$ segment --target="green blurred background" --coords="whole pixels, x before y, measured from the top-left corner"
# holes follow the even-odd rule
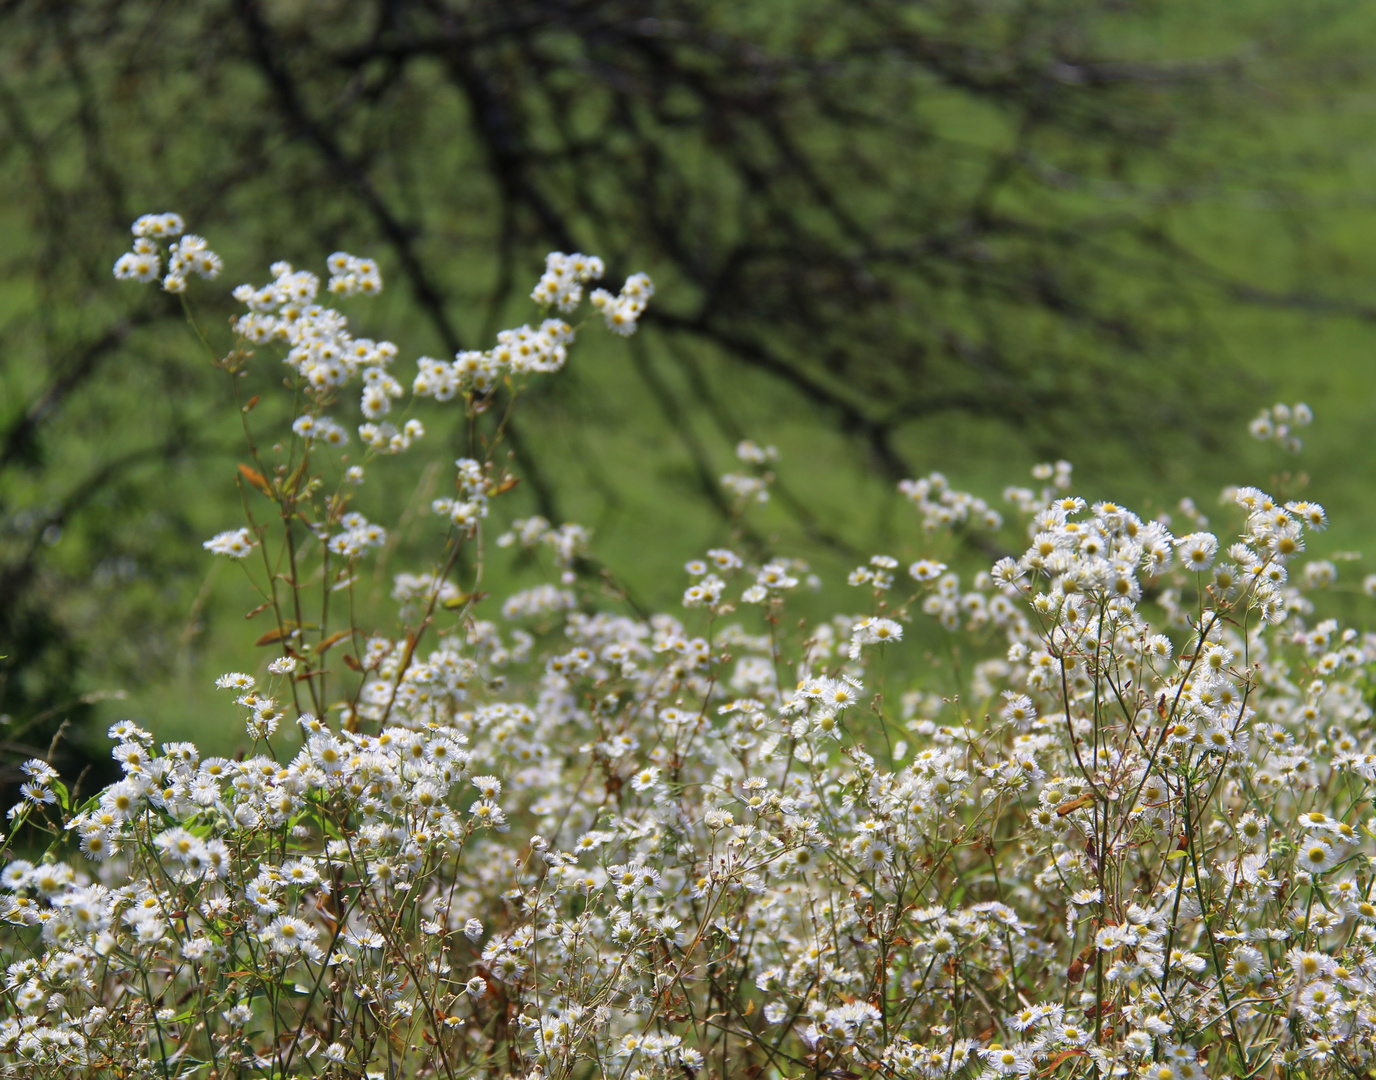
[[[110,719],[132,715],[160,734],[232,749],[241,730],[211,683],[218,673],[266,662],[243,576],[200,550],[207,535],[242,523],[233,478],[242,440],[226,391],[171,298],[109,276],[138,213],[175,209],[226,258],[225,277],[191,292],[212,343],[228,349],[229,289],[282,258],[319,273],[336,248],[378,258],[388,284],[380,299],[345,302],[358,332],[399,343],[403,378],[417,356],[491,345],[495,330],[537,317],[527,297],[549,249],[600,253],[614,279],[645,269],[659,287],[645,326],[630,342],[588,332],[565,372],[541,382],[519,410],[512,445],[524,484],[502,510],[591,526],[597,555],[645,606],[676,605],[684,561],[733,536],[717,484],[742,436],[778,446],[780,489],[751,525],[768,550],[808,559],[828,583],[818,609],[865,607],[843,584],[846,571],[876,551],[909,558],[932,549],[894,484],[935,469],[994,503],[1039,460],[1074,461],[1077,491],[1158,513],[1190,496],[1213,517],[1223,483],[1269,483],[1300,469],[1334,521],[1323,549],[1373,555],[1373,245],[1376,235],[1376,11],[1370,4],[1097,0],[475,0],[7,2],[0,10],[0,653],[0,699],[10,759],[45,750],[56,724],[71,719],[69,769]],[[458,410],[421,410],[430,435],[388,484],[365,488],[359,507],[386,523],[444,482],[462,437]],[[1248,438],[1245,422],[1266,404],[1304,400],[1317,416],[1298,458]],[[548,576],[548,567],[502,554],[493,569],[493,597]],[[428,527],[417,517],[375,575],[379,598]],[[261,357],[250,380],[266,401],[254,418],[270,433],[277,361]],[[989,561],[953,539],[936,547],[968,569]],[[1376,563],[1342,564],[1349,586]]]

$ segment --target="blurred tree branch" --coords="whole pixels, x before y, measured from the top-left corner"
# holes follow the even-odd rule
[[[176,304],[130,308],[106,274],[134,211],[177,208],[240,268],[332,249],[384,250],[410,295],[392,314],[445,352],[487,344],[550,248],[593,250],[651,272],[661,288],[632,361],[705,494],[725,452],[701,437],[690,418],[704,412],[724,444],[741,436],[726,403],[740,373],[766,379],[805,412],[840,432],[867,465],[891,480],[913,474],[903,434],[931,417],[958,412],[1015,427],[1045,450],[1127,440],[1144,453],[1167,439],[1206,443],[1229,408],[1222,366],[1200,332],[1199,294],[1370,318],[1367,306],[1225,274],[1178,235],[1172,213],[1230,177],[1234,151],[1200,133],[1218,121],[1244,128],[1281,100],[1266,81],[1322,13],[1242,17],[1228,47],[1193,57],[1151,45],[1153,19],[1189,17],[1185,6],[1100,0],[802,0],[730,6],[710,0],[203,0],[171,7],[148,0],[6,1],[0,5],[0,177],[11,197],[0,208],[0,281],[19,317],[0,323],[0,535],[27,539],[0,544],[0,578],[26,590],[32,527],[63,469],[119,487],[144,459],[114,453],[97,468],[67,460],[137,414],[141,426],[167,434],[206,390],[206,378],[173,362],[150,367],[184,331]],[[113,523],[164,510],[181,523],[177,497],[149,486],[101,518],[90,500],[62,515],[101,536],[60,575],[71,589],[123,543]],[[507,431],[538,512],[561,519],[557,487],[537,424]],[[780,500],[812,542],[847,552],[857,543],[783,487]],[[72,664],[74,630],[53,613],[42,631]],[[1296,58],[1301,79],[1337,68]]]

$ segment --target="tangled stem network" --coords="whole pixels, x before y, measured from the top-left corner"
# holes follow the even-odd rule
[[[239,760],[203,755],[125,721],[108,731],[124,778],[79,804],[46,761],[29,761],[21,800],[11,809],[0,874],[0,1066],[7,1074],[177,1077],[1196,1077],[1367,1076],[1376,1014],[1370,784],[1376,776],[1368,677],[1376,641],[1322,615],[1322,590],[1339,588],[1335,563],[1316,559],[1291,573],[1326,524],[1323,508],[1248,487],[1228,491],[1227,539],[1184,502],[1185,529],[1072,495],[1068,463],[1037,467],[1039,487],[1008,488],[1006,516],[937,474],[901,485],[919,514],[907,562],[877,553],[848,577],[867,610],[820,620],[797,616],[806,565],[784,554],[712,549],[688,562],[682,613],[628,615],[589,569],[592,536],[538,517],[512,521],[497,543],[542,553],[552,579],[481,609],[485,521],[515,483],[497,456],[503,420],[530,380],[565,365],[576,329],[556,316],[449,360],[420,357],[408,396],[391,343],[355,337],[340,311],[319,303],[320,278],[280,262],[265,286],[239,286],[236,343],[214,362],[234,377],[279,355],[297,408],[266,451],[238,399],[251,461],[239,469],[246,521],[205,543],[212,554],[239,561],[260,593],[275,659],[217,680],[253,747]],[[434,501],[432,558],[394,576],[395,619],[385,628],[359,624],[353,583],[388,531],[354,507],[366,482],[389,458],[424,444],[416,399],[433,398],[461,413],[481,451],[455,465],[454,494]],[[214,277],[221,260],[173,214],[136,222],[115,275],[184,292],[188,272]],[[921,632],[943,635],[977,657],[955,696],[925,693],[920,670],[899,675]],[[942,559],[943,537],[968,529],[1019,535],[1022,556],[1001,559],[967,586]],[[603,271],[600,259],[552,253],[532,300],[570,316]],[[740,472],[722,478],[739,514],[768,500],[774,448],[742,443]],[[587,300],[610,329],[631,334],[653,290],[643,274],[616,294],[596,289]],[[371,260],[331,255],[325,293],[368,297],[383,287]]]

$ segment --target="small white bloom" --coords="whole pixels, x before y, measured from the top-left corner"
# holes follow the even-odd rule
[[[240,529],[222,532],[202,544],[205,550],[234,559],[245,559],[256,544],[247,528]]]

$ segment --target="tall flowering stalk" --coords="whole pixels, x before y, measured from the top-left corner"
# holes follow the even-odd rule
[[[4,845],[0,1067],[12,1074],[200,1077],[944,1077],[1366,1075],[1372,1068],[1376,927],[1369,789],[1376,774],[1367,679],[1376,640],[1315,614],[1314,594],[1337,583],[1335,563],[1315,560],[1290,577],[1325,511],[1246,487],[1229,492],[1232,538],[1221,540],[1188,502],[1184,535],[1117,505],[1073,497],[1067,462],[1035,469],[1042,486],[1004,492],[1027,546],[969,583],[920,547],[945,530],[1010,531],[1001,512],[934,475],[901,486],[919,513],[910,563],[878,553],[848,576],[868,611],[800,621],[794,594],[813,580],[806,564],[784,556],[752,562],[725,546],[690,559],[681,615],[601,610],[580,576],[587,531],[520,519],[496,541],[549,552],[551,582],[482,606],[485,521],[514,482],[496,453],[506,414],[526,381],[561,369],[576,332],[560,318],[502,333],[491,350],[419,360],[409,394],[452,403],[470,425],[473,454],[456,462],[454,494],[434,501],[435,555],[395,579],[392,628],[362,626],[353,582],[388,533],[352,508],[354,490],[425,436],[416,417],[401,418],[396,346],[354,337],[311,273],[278,263],[265,287],[241,286],[235,346],[215,361],[231,375],[282,356],[296,407],[289,431],[265,450],[241,401],[250,457],[239,477],[247,523],[205,543],[250,570],[273,626],[259,640],[277,651],[265,672],[221,677],[254,745],[241,760],[210,757],[122,722],[109,729],[124,778],[78,806],[47,763],[33,760]],[[185,291],[187,271],[214,276],[220,261],[171,214],[142,218],[115,274]],[[895,683],[913,620],[925,620],[978,657],[949,698]],[[568,315],[603,269],[596,258],[553,254],[531,298]],[[742,513],[767,500],[778,453],[747,442],[723,484]],[[587,299],[615,333],[632,333],[652,287],[638,274],[616,295],[597,289]],[[376,265],[338,252],[323,290],[344,297],[382,289]],[[352,386],[361,423],[342,421]]]

